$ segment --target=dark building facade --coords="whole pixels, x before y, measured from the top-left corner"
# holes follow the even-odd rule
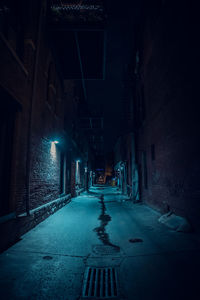
[[[138,37],[135,53],[136,61],[133,65],[133,99],[129,98],[134,108],[134,118],[132,127],[135,149],[131,156],[135,162],[139,172],[133,170],[132,175],[137,182],[139,174],[139,199],[164,213],[171,212],[187,218],[195,228],[199,228],[199,162],[199,108],[199,93],[197,79],[198,70],[197,66],[199,46],[197,40],[198,17],[196,15],[196,7],[194,3],[189,6],[184,2],[180,5],[171,1],[154,1],[150,4],[145,0],[142,12],[142,21],[138,29]],[[131,174],[129,170],[131,145],[127,145],[128,138],[124,135],[121,142],[123,151],[119,150],[115,153],[124,153],[123,157],[117,159],[116,163],[122,160],[126,169],[126,187],[122,190],[128,193],[128,186],[131,181]],[[121,143],[118,142],[118,149]]]
[[[140,64],[137,82],[137,114],[138,118],[137,145],[137,155],[140,167],[140,176],[141,198],[150,205],[163,211],[172,211],[187,218],[195,225],[199,224],[199,162],[199,144],[198,140],[199,132],[198,110],[199,106],[198,100],[199,96],[198,85],[196,81],[198,71],[196,65],[198,57],[198,47],[195,37],[197,33],[198,23],[194,3],[189,6],[183,2],[180,6],[170,1],[161,2],[156,11],[147,4],[145,20],[143,28],[143,37],[139,48]]]
[[[132,79],[132,94],[123,101],[125,131],[116,144],[115,149],[115,168],[118,173],[118,183],[122,191],[133,199],[143,201],[154,208],[164,212],[171,212],[187,218],[197,228],[199,224],[199,144],[198,139],[199,129],[198,113],[199,109],[198,96],[199,98],[198,84],[196,80],[198,72],[197,65],[199,47],[196,39],[198,24],[195,5],[191,3],[189,7],[183,2],[181,6],[170,1],[155,1],[151,4],[144,0],[141,16],[141,22],[137,29],[138,36],[134,54],[135,61],[132,65],[132,75],[128,78]],[[129,123],[132,118],[132,124]]]
[[[64,82],[60,74],[51,46],[51,42],[48,38],[46,25],[47,1],[20,1],[20,3],[11,1],[1,4],[0,61],[1,68],[0,75],[1,121],[1,178],[0,182],[1,188],[0,202],[1,242],[2,249],[6,247],[17,239],[22,234],[69,201],[71,197],[80,193],[87,185],[86,171],[90,172],[89,165],[90,152],[83,132],[79,131],[78,114],[79,101],[77,95],[79,88],[74,81]],[[9,231],[10,235],[4,234]]]

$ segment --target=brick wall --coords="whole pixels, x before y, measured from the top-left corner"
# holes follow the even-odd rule
[[[198,117],[199,119],[198,106],[198,101],[199,95],[197,79],[198,73],[197,63],[198,57],[197,32],[197,25],[198,19],[195,13],[195,7],[191,6],[184,6],[184,1],[181,6],[176,5],[170,1],[166,1],[159,13],[155,16],[153,9],[148,12],[144,28],[143,40],[141,41],[140,52],[141,65],[140,66],[140,81],[138,85],[144,88],[144,103],[146,115],[145,119],[140,122],[137,136],[138,142],[137,148],[140,166],[140,173],[141,195],[143,200],[152,206],[163,211],[171,210],[180,215],[186,216],[194,225],[198,225],[199,221],[198,212],[200,208],[200,185],[198,179],[200,175],[199,167],[200,159],[198,154],[200,150],[198,140],[199,132]],[[144,153],[146,153],[147,178],[147,182],[145,185],[145,170]]]
[[[55,199],[58,198],[60,190],[60,152],[57,145],[48,140],[41,138],[37,137],[34,138],[32,145],[31,177],[30,204],[31,209],[35,208],[38,206]]]
[[[10,191],[8,191],[9,212],[17,212],[18,215],[26,211],[27,182],[27,157],[28,137],[30,137],[30,209],[36,208],[57,198],[60,192],[60,155],[64,148],[58,146],[52,145],[51,140],[57,137],[63,139],[64,119],[63,99],[62,83],[57,71],[56,65],[46,36],[45,19],[45,1],[41,2],[39,6],[39,1],[30,1],[30,7],[26,10],[22,10],[26,17],[26,23],[24,27],[24,38],[22,44],[24,50],[22,56],[19,56],[16,50],[16,42],[15,32],[8,23],[8,34],[5,35],[0,29],[0,50],[1,54],[0,59],[1,68],[0,73],[0,79],[1,101],[7,101],[2,96],[5,92],[14,103],[18,104],[16,114],[13,137],[12,165],[12,173],[10,185]],[[40,11],[40,5],[43,6],[41,21],[39,17]],[[29,129],[30,115],[31,117],[31,127],[29,133]],[[36,80],[34,85],[34,72],[36,72]],[[38,54],[38,61],[35,65],[37,52]],[[31,115],[31,100],[33,104]]]
[[[67,203],[71,197],[70,193],[76,196],[75,181],[75,171],[73,161],[79,157],[83,162],[81,172],[81,183],[80,188],[84,188],[84,167],[87,160],[85,156],[88,150],[88,145],[78,123],[78,107],[81,101],[78,97],[80,86],[73,81],[69,80],[64,83],[58,72],[58,68],[49,43],[46,30],[46,0],[42,1],[30,0],[28,5],[22,9],[17,5],[20,15],[19,20],[23,20],[24,37],[20,39],[23,52],[20,56],[17,50],[17,32],[8,24],[8,34],[3,33],[0,23],[0,62],[1,66],[0,75],[0,96],[3,104],[7,99],[1,95],[6,94],[17,108],[13,135],[12,164],[11,169],[10,194],[8,190],[6,201],[9,202],[9,210],[0,214],[0,230],[1,236],[5,236],[0,246],[3,250],[12,242],[16,241],[20,235],[39,223],[55,211]],[[28,192],[30,190],[29,201],[30,216],[26,216]],[[56,139],[61,142],[57,145],[51,142]]]

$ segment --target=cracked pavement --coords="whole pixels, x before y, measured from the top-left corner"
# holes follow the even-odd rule
[[[0,289],[1,299],[56,299],[74,300],[81,299],[82,286],[84,273],[86,266],[93,266],[100,267],[113,266],[117,268],[119,289],[120,293],[118,299],[142,300],[153,299],[200,299],[199,277],[200,261],[200,241],[198,236],[193,233],[187,234],[175,232],[158,223],[159,213],[142,204],[134,204],[118,193],[116,187],[92,187],[89,193],[83,192],[80,197],[73,198],[71,202],[24,235],[19,242],[0,255]],[[140,239],[139,242],[131,243],[130,239]]]

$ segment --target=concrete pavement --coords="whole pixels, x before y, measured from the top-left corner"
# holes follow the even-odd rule
[[[161,299],[200,299],[200,286],[199,282],[200,266],[200,246],[199,237],[193,233],[187,234],[171,231],[163,225],[157,222],[160,214],[144,205],[131,203],[113,187],[95,187],[90,189],[90,193],[84,193],[80,196],[72,199],[72,201],[22,237],[22,240],[0,255],[0,299],[61,299],[70,300],[81,299],[84,274],[87,267],[112,267],[117,270],[118,299],[154,300]]]

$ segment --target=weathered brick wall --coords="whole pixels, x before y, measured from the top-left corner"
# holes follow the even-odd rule
[[[26,216],[26,214],[13,218],[8,221],[1,224],[0,229],[0,234],[2,238],[0,240],[0,253],[18,241],[19,241],[21,236],[41,222],[71,201],[71,195],[67,195],[63,197],[58,199],[57,199],[46,205],[45,205],[39,209],[38,210],[36,209],[32,211],[30,216]]]
[[[19,236],[43,220],[49,215],[67,203],[71,196],[60,198],[61,188],[60,189],[61,175],[61,152],[68,152],[62,157],[66,156],[66,178],[65,182],[66,186],[66,193],[74,192],[76,195],[75,186],[75,179],[73,165],[71,166],[71,161],[78,157],[78,150],[73,153],[71,138],[75,137],[80,140],[77,126],[78,100],[75,93],[76,85],[73,81],[69,81],[65,86],[65,90],[62,89],[62,82],[58,74],[56,65],[46,33],[45,10],[45,1],[38,1],[30,0],[27,9],[20,10],[26,14],[26,23],[24,35],[24,50],[23,57],[19,57],[16,51],[14,43],[10,43],[10,39],[0,33],[0,50],[1,54],[0,59],[1,68],[0,73],[0,96],[2,90],[7,92],[13,100],[19,104],[19,108],[16,114],[13,148],[12,163],[12,173],[10,199],[10,212],[14,213],[10,216],[10,220],[5,221],[0,225],[1,236],[6,237],[1,240],[3,249],[8,246],[10,242],[14,242]],[[30,197],[29,202],[31,213],[31,217],[24,214],[26,210],[27,182],[28,174],[27,172],[28,142],[30,136],[30,168]],[[39,13],[40,4],[43,6],[42,15],[40,26],[37,25],[40,20]],[[60,140],[60,145],[56,145],[51,142],[56,138]],[[30,123],[30,115],[31,117],[31,126],[30,135],[28,130]],[[34,85],[34,73],[36,69],[36,80]],[[65,141],[65,135],[67,131],[68,142]],[[36,56],[38,50],[38,63],[36,64]],[[32,112],[31,111],[31,101],[33,101]],[[17,219],[13,217],[15,212],[17,216]],[[1,99],[3,103],[6,99]],[[51,201],[57,199],[57,201]]]
[[[38,207],[38,206],[55,199],[58,198],[60,190],[60,152],[57,145],[48,140],[38,136],[33,137],[32,148],[31,173],[31,179],[30,202],[30,208],[32,209]]]
[[[195,13],[195,7],[184,6],[184,1],[180,6],[176,5],[170,1],[166,1],[159,14],[155,17],[152,10],[149,11],[149,17],[144,28],[144,41],[141,45],[141,86],[144,86],[144,98],[146,117],[138,132],[138,143],[137,147],[141,173],[141,193],[142,199],[151,205],[163,211],[168,209],[172,210],[178,214],[185,216],[194,224],[199,224],[200,198],[200,186],[199,182],[200,172],[199,144],[198,140],[199,132],[199,116],[198,103],[199,95],[197,79],[198,75],[197,63],[198,59],[197,30],[198,19]],[[146,152],[147,164],[148,185],[145,189],[144,182],[144,175],[142,157],[144,151]],[[155,145],[155,160],[152,158],[151,149],[151,145]]]
[[[19,107],[16,113],[16,118],[15,122],[14,131],[12,159],[12,174],[10,180],[10,189],[8,192],[8,197],[5,201],[9,201],[9,205],[10,211],[16,210],[18,202],[23,206],[24,201],[26,193],[25,181],[26,173],[26,161],[27,141],[28,115],[30,94],[31,92],[31,83],[30,81],[31,75],[25,67],[23,63],[19,58],[3,35],[1,35],[0,38],[0,53],[1,51],[0,60],[1,69],[0,74],[0,84],[2,88],[10,97],[16,103],[18,103]],[[7,99],[1,99],[2,103],[2,109],[4,106],[4,102]]]
[[[61,81],[58,75],[55,63],[50,48],[46,39],[45,22],[43,22],[39,44],[39,59],[36,78],[36,88],[33,106],[32,128],[31,143],[31,164],[30,195],[30,209],[35,208],[59,197],[60,191],[60,161],[61,151],[59,146],[51,142],[56,139],[62,141],[63,135],[63,123],[64,115],[62,99]]]
[[[19,57],[16,52],[15,45],[11,42],[9,34],[6,37],[2,32],[0,36],[0,49],[1,53],[0,60],[1,67],[0,76],[0,86],[10,94],[13,99],[21,105],[16,115],[14,135],[12,166],[11,195],[11,211],[15,210],[19,213],[24,212],[26,208],[25,200],[27,191],[26,188],[26,168],[28,137],[28,129],[30,117],[30,106],[33,98],[33,105],[31,125],[31,143],[30,147],[31,151],[30,204],[30,208],[34,208],[54,199],[59,196],[60,188],[60,151],[58,146],[53,154],[51,140],[60,134],[62,137],[64,115],[61,84],[46,36],[45,19],[45,6],[43,7],[42,16],[42,21],[38,28],[39,16],[39,2],[34,1],[30,1],[29,9],[23,10],[26,15],[26,20],[24,36],[24,50],[23,57]],[[36,72],[36,83],[34,87],[34,78],[35,62],[37,47],[39,51],[39,57]],[[39,43],[37,40],[39,27],[40,29],[40,34]],[[52,65],[51,76],[49,76],[49,66]],[[14,32],[12,29],[12,39]],[[41,1],[40,5],[43,5]]]

